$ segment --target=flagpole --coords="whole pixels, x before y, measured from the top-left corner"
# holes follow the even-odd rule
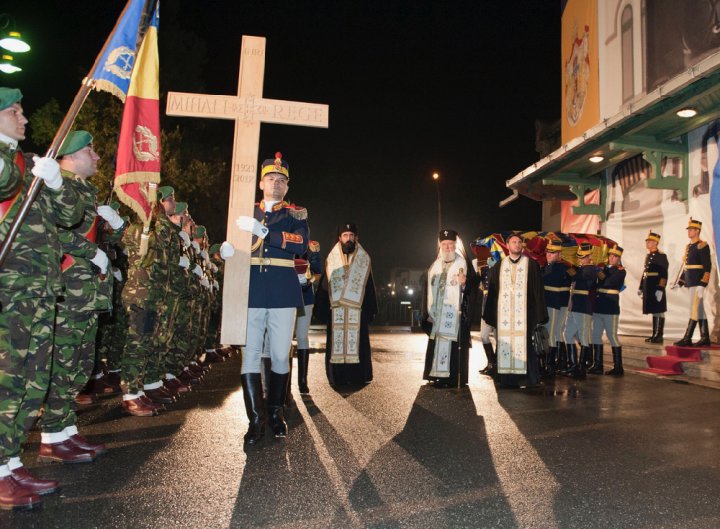
[[[88,96],[93,84],[97,68],[110,42],[132,1],[128,0],[103,46],[96,58],[89,76],[83,79],[81,86],[77,93],[71,106],[58,129],[52,142],[46,153],[46,157],[56,158],[59,149],[66,137],[74,121]],[[0,267],[2,267],[11,250],[12,244],[32,205],[43,185],[43,180],[35,176],[19,210],[10,227],[7,235],[0,248]]]

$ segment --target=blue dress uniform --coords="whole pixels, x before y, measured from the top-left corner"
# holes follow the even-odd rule
[[[617,332],[620,311],[619,296],[623,288],[626,275],[626,271],[621,265],[613,266],[607,265],[598,272],[598,279],[593,316],[592,344],[594,355],[594,363],[589,372],[595,374],[603,374],[603,350],[602,337],[604,331],[607,336],[611,346],[613,355],[614,367],[608,374],[623,375],[622,360],[622,352]],[[623,249],[619,247],[609,249],[610,254],[620,257]]]
[[[667,298],[665,289],[667,285],[669,263],[666,255],[654,247],[646,256],[643,273],[638,292],[643,298],[643,314],[652,314],[653,320],[653,332],[651,337],[645,339],[646,342],[655,343],[663,343],[665,319],[664,315],[667,310]],[[650,231],[645,241],[654,241],[659,244],[661,235]]]
[[[298,316],[296,320],[295,333],[297,344],[298,370],[298,385],[300,393],[309,393],[307,382],[307,375],[309,363],[309,344],[308,333],[315,301],[314,287],[323,271],[323,264],[320,255],[320,244],[316,241],[309,241],[308,250],[301,258],[296,259],[296,272],[299,278],[304,274],[305,282],[301,286],[302,290],[304,310],[303,314]]]
[[[698,346],[706,346],[711,345],[708,323],[704,309],[702,294],[709,283],[711,271],[711,256],[708,242],[699,239],[687,245],[683,261],[683,273],[677,284],[690,290],[690,320],[684,337],[674,345],[687,346],[691,345]],[[701,340],[692,344],[692,336],[697,322],[700,322]],[[687,228],[701,230],[702,222],[691,218]]]
[[[545,298],[549,318],[545,326],[548,332],[550,347],[550,356],[547,370],[552,372],[558,364],[561,369],[566,367],[565,355],[559,354],[563,340],[562,332],[566,317],[570,296],[570,289],[573,278],[567,274],[569,267],[565,262],[559,260],[554,262],[550,262],[543,268],[543,279]],[[551,253],[560,252],[562,247],[551,242],[546,248],[546,252]]]
[[[564,334],[565,343],[569,354],[568,372],[578,379],[585,376],[585,363],[590,359],[590,344],[593,308],[591,293],[596,287],[598,269],[594,265],[588,264],[577,268],[573,267],[569,268],[567,273],[573,278],[573,283]],[[592,246],[584,244],[578,249],[577,256],[581,258],[591,255]],[[580,361],[578,362],[576,339],[581,345]]]

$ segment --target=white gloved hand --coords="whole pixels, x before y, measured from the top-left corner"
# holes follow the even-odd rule
[[[233,256],[235,252],[234,246],[228,241],[224,241],[221,246],[219,251],[222,259],[226,260],[228,258]]]
[[[698,300],[699,299],[703,299],[704,292],[705,288],[704,286],[698,286],[696,290]]]
[[[198,254],[200,251],[200,249],[199,245],[196,241],[192,241],[191,245],[195,250]]]
[[[656,290],[655,295],[656,298],[659,303],[662,300],[663,294],[662,290]]]
[[[184,255],[180,256],[180,257],[178,265],[183,268],[187,270],[190,266],[190,262],[188,258]]]
[[[102,249],[98,249],[95,255],[90,261],[96,265],[100,270],[102,274],[106,274],[108,269],[109,261],[106,253]]]
[[[638,289],[637,292],[638,297],[642,297],[643,296],[643,292],[642,289]]]
[[[219,282],[218,284],[217,280],[214,280],[212,284],[216,291],[219,291]]]
[[[245,231],[250,232],[262,239],[264,239],[269,231],[267,227],[263,225],[256,219],[252,217],[246,216],[240,216],[236,219],[236,223],[239,229]]]
[[[33,160],[35,164],[31,171],[33,175],[43,180],[44,182],[50,189],[57,190],[63,185],[63,180],[60,171],[59,164],[54,159],[47,157],[43,157],[33,156]]]
[[[205,276],[203,276],[200,281],[200,284],[204,287],[209,289],[210,288],[210,284],[208,278]]]
[[[185,248],[190,247],[191,243],[189,236],[187,232],[181,230],[179,234],[180,237],[183,242]]]
[[[308,281],[306,276],[303,272],[303,274],[297,274],[300,285],[306,285]]]
[[[97,207],[97,213],[115,230],[119,229],[124,225],[124,220],[120,216],[111,206],[105,205],[101,205]]]
[[[201,267],[200,266],[196,264],[195,267],[192,272],[198,276],[198,277],[202,277],[203,276],[203,272]]]
[[[490,268],[496,264],[496,263],[495,259],[491,256],[487,258],[486,263],[488,268]]]
[[[121,272],[120,269],[116,268],[117,267],[112,267],[112,274],[116,281],[121,282],[123,281],[123,277]]]
[[[210,268],[212,272],[218,272],[218,266],[211,262],[209,265]]]
[[[681,286],[677,283],[676,283],[671,286],[671,290],[675,290]]]

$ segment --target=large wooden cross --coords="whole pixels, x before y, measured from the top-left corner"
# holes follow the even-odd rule
[[[253,216],[258,166],[260,126],[261,122],[328,128],[329,109],[327,105],[267,99],[262,98],[266,39],[262,37],[243,36],[237,96],[169,92],[165,114],[175,116],[198,117],[235,120],[234,146],[232,163],[227,232],[227,239],[236,249],[235,255],[225,262],[223,296],[221,342],[225,344],[244,345],[246,340],[250,263],[251,233],[239,231],[234,220],[240,215]]]

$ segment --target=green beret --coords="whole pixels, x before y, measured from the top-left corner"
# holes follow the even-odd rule
[[[175,193],[174,188],[170,186],[162,186],[158,188],[157,193],[157,197],[159,201],[162,201],[169,197]]]
[[[195,234],[195,238],[201,238],[205,236],[206,234],[206,228],[201,225],[197,225],[196,228]]]
[[[212,255],[220,251],[221,244],[219,243],[215,243],[209,247],[209,254]]]
[[[81,130],[77,130],[68,134],[59,150],[57,155],[60,156],[68,155],[76,152],[93,142],[93,137],[87,131]]]
[[[188,206],[187,202],[176,202],[176,206],[175,208],[174,215],[178,215],[182,214],[186,212],[188,208]]]
[[[121,204],[117,201],[113,201],[109,203],[110,207],[116,211],[119,211]]]
[[[21,101],[22,99],[22,94],[20,90],[15,88],[0,87],[0,110],[4,110],[12,105]]]

